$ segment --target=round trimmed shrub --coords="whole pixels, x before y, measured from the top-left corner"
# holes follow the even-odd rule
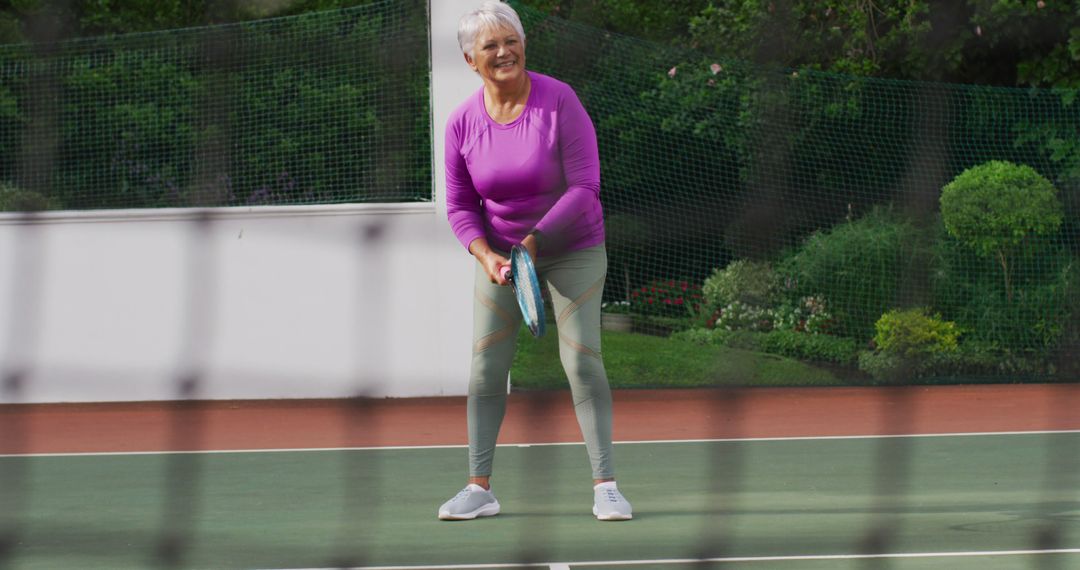
[[[1059,229],[1063,219],[1062,206],[1052,183],[1029,166],[1002,161],[992,161],[968,169],[943,188],[940,200],[941,210],[946,228],[951,235],[983,255],[990,256],[1020,245],[1027,237],[1054,233]]]
[[[967,169],[942,189],[940,203],[943,222],[949,234],[981,256],[993,258],[1000,269],[1007,299],[1011,302],[1013,298],[1013,270],[1014,260],[1022,246],[1033,239],[1054,234],[1060,229],[1063,219],[1063,208],[1052,183],[1029,166],[1002,161],[992,161]]]

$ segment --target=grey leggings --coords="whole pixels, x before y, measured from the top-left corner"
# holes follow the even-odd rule
[[[535,261],[538,276],[551,293],[559,339],[560,359],[569,381],[576,413],[591,463],[594,480],[613,478],[612,455],[612,405],[611,394],[601,355],[600,308],[607,267],[606,249],[601,245],[550,257],[540,257]],[[490,476],[497,437],[505,411],[507,392],[507,379],[516,347],[517,333],[521,326],[522,318],[511,287],[492,284],[482,266],[478,262],[475,277],[473,352],[468,400],[469,467],[471,476]]]

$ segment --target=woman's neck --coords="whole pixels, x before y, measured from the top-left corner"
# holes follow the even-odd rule
[[[489,114],[498,123],[508,123],[517,118],[523,110],[531,91],[531,80],[527,73],[523,73],[520,80],[510,85],[502,85],[491,82],[486,84],[484,89],[485,99],[485,105]]]

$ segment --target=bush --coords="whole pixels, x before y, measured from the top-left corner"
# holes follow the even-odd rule
[[[10,184],[0,183],[0,212],[28,212],[61,209],[59,201],[54,198],[45,196],[38,192],[20,189]]]
[[[787,356],[804,360],[827,362],[845,365],[850,365],[856,362],[858,351],[858,343],[854,339],[822,335],[808,334],[787,330],[775,330],[758,336],[758,345],[763,352]]]
[[[1017,249],[1012,263],[1011,300],[1001,277],[1001,270],[992,260],[979,256],[971,248],[948,236],[943,226],[939,226],[940,237],[934,244],[934,270],[931,275],[932,304],[947,318],[956,322],[964,329],[966,338],[1013,353],[1033,352],[1040,355],[1052,352],[1062,341],[1065,332],[1075,319],[1077,304],[1074,300],[1080,297],[1080,265],[1063,245],[1044,238],[1034,239]]]
[[[858,368],[880,382],[894,382],[898,381],[926,383],[931,381],[935,383],[949,383],[979,381],[1015,381],[1019,379],[1035,379],[1044,380],[1057,372],[1051,364],[1024,355],[1002,351],[992,346],[970,342],[961,342],[955,352],[929,354],[916,358],[904,358],[897,354],[878,351],[861,351],[858,356]]]
[[[275,205],[383,201],[426,201],[431,199],[429,83],[426,58],[391,58],[386,37],[395,37],[394,46],[426,46],[426,2],[375,3],[345,11],[325,11],[234,26],[99,38],[50,46],[50,57],[39,60],[27,46],[4,46],[0,58],[4,80],[0,90],[0,178],[10,178],[29,128],[35,75],[47,72],[56,82],[54,126],[57,156],[32,155],[26,174],[49,172],[49,192],[70,209]],[[316,58],[303,45],[325,45]]]
[[[814,334],[831,334],[835,328],[835,321],[823,298],[819,296],[809,296],[799,299],[796,303],[786,302],[772,311],[774,329]]]
[[[930,315],[925,309],[892,310],[882,315],[875,325],[877,333],[873,339],[877,350],[862,352],[858,358],[859,368],[879,381],[894,382],[930,375],[944,364],[956,365],[960,332],[955,323],[942,320],[938,315]]]
[[[880,317],[875,326],[876,330],[874,341],[878,350],[906,358],[937,354],[950,353],[957,351],[960,332],[955,323],[942,320],[939,315],[931,315],[924,309],[891,310]]]
[[[1000,161],[991,161],[964,171],[942,189],[940,201],[942,216],[947,232],[981,256],[994,258],[1002,270],[1007,299],[1012,300],[1011,264],[1020,246],[1034,237],[1050,235],[1058,231],[1063,220],[1062,207],[1053,184],[1029,166]]]
[[[735,260],[722,269],[717,269],[705,281],[702,287],[702,293],[707,307],[720,308],[735,302],[758,307],[766,307],[774,302],[778,290],[776,276],[769,263],[744,260]]]
[[[832,315],[834,334],[869,340],[874,333],[874,321],[885,311],[897,304],[900,290],[905,276],[917,273],[911,270],[927,262],[919,256],[920,230],[908,221],[886,209],[876,208],[862,218],[840,224],[830,230],[813,234],[806,242],[779,265],[779,272],[788,293],[796,297],[820,297],[826,302]]]
[[[731,331],[741,330],[756,331],[767,331],[772,329],[772,312],[755,305],[749,305],[735,300],[717,310],[705,323],[707,327]]]

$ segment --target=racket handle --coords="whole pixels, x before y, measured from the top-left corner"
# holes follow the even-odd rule
[[[508,264],[500,269],[500,274],[504,280],[510,281],[511,276],[511,268]]]

